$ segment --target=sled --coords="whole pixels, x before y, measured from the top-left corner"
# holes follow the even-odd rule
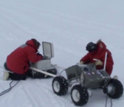
[[[55,74],[57,73],[56,66],[57,65],[53,65],[51,62],[51,60],[54,56],[53,44],[52,43],[43,41],[42,43],[43,55],[43,60],[41,60],[31,65],[30,69],[34,71],[40,72],[44,74],[49,76],[53,77],[57,76]]]

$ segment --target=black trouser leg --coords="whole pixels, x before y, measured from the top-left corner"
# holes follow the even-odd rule
[[[9,73],[9,78],[13,80],[25,80],[26,79],[26,75],[24,74],[25,75],[21,74],[11,73]]]
[[[26,73],[25,75],[28,77],[32,77],[31,78],[33,77],[32,72],[33,71],[29,69]]]
[[[9,72],[9,78],[13,80],[25,80],[26,79],[26,75],[25,74],[21,74],[13,73]],[[5,62],[4,65],[5,69],[11,71],[7,66],[7,64]]]

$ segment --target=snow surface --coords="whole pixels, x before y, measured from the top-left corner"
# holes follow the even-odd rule
[[[123,69],[123,63],[124,47],[123,43],[124,37],[124,0],[0,0],[0,61],[0,77],[2,77],[3,69],[3,65],[6,60],[7,55],[11,52],[17,47],[24,43],[27,39],[35,38],[39,40],[40,42],[45,41],[52,42],[54,46],[55,56],[52,60],[52,63],[60,66],[66,68],[70,66],[79,62],[80,58],[86,54],[85,47],[87,43],[91,41],[95,42],[99,39],[102,39],[107,45],[108,49],[110,49],[112,53],[115,62],[112,76],[118,75],[120,81],[124,84],[124,80],[123,78],[124,74]],[[22,81],[8,93],[0,97],[0,107],[52,107],[50,106],[57,107],[75,107],[71,100],[69,91],[67,95],[61,97],[54,94],[51,87],[52,79],[38,79],[34,80],[30,79],[25,80],[27,81]],[[102,92],[101,90],[95,90],[92,97],[90,97],[89,101],[85,107],[105,107],[105,100],[106,96]],[[124,103],[124,96],[117,100],[113,100],[113,107],[121,107]],[[11,81],[6,81],[0,80],[0,92],[1,92],[9,87],[9,82]],[[40,52],[42,53],[42,48],[40,48]]]

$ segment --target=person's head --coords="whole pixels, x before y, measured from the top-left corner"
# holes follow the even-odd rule
[[[97,49],[97,45],[95,43],[91,42],[89,42],[86,47],[86,49],[88,52],[92,52],[96,50]]]
[[[37,48],[38,49],[40,45],[40,42],[33,38],[34,39],[31,39],[34,43]]]

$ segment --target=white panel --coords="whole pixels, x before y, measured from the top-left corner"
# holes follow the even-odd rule
[[[42,42],[43,51],[43,55],[48,58],[50,58],[54,57],[53,46],[53,44],[49,42]]]

